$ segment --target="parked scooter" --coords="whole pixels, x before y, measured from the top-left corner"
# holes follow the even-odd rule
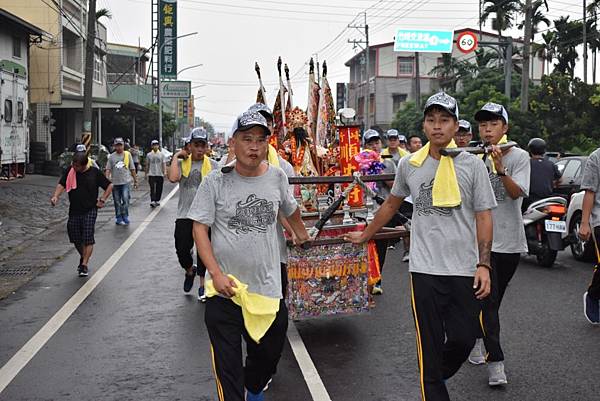
[[[556,259],[558,251],[564,250],[570,243],[572,239],[568,236],[563,239],[562,234],[567,232],[566,218],[567,202],[563,197],[550,197],[532,203],[523,214],[524,224],[528,247],[528,254],[535,255],[539,265],[546,267],[552,267]]]

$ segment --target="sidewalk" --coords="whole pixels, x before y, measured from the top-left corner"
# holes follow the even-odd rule
[[[29,175],[24,178],[10,181],[0,181],[0,299],[2,299],[44,271],[75,248],[69,243],[66,228],[66,222],[68,215],[68,195],[64,193],[56,207],[50,206],[50,198],[58,181],[58,177],[38,175]],[[99,210],[96,229],[114,219],[114,208],[111,197],[104,208]],[[148,197],[148,187],[146,179],[139,177],[140,187],[132,192],[131,206],[135,205],[137,201]]]

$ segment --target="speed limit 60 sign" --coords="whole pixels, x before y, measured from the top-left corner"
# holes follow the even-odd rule
[[[462,52],[466,54],[471,52],[477,49],[478,43],[477,35],[473,32],[466,31],[460,34],[456,41],[458,49]]]

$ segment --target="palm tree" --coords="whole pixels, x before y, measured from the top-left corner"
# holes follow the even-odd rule
[[[477,69],[475,65],[467,61],[454,59],[450,53],[444,53],[442,56],[442,63],[433,68],[430,72],[430,74],[435,75],[440,79],[440,86],[443,90],[448,91],[456,92],[458,82],[463,79],[472,75]]]
[[[481,22],[485,22],[493,12],[496,16],[494,28],[497,30],[499,36],[502,36],[502,32],[512,27],[514,22],[515,16],[522,10],[522,4],[520,0],[483,0],[484,8],[481,15]]]
[[[598,11],[600,8],[600,0],[595,0],[587,7],[587,11],[591,17],[591,28],[590,32],[592,37],[589,42],[592,53],[592,74],[593,84],[597,83],[596,82],[597,58],[598,50],[600,50],[600,41],[598,27]]]
[[[543,43],[532,43],[532,54],[542,60],[543,64],[543,71],[549,71],[550,64],[554,58],[556,53],[554,36],[556,35],[555,31],[549,31],[542,34]],[[546,69],[546,65],[548,65],[548,69]]]
[[[96,20],[101,19],[99,18],[105,17],[109,19],[112,19],[112,14],[110,10],[106,8],[101,8],[96,11]]]
[[[540,10],[541,6],[545,7],[547,13],[549,10],[548,5],[546,0],[536,0],[532,5],[532,42],[534,39],[536,34],[539,33],[539,24],[544,23],[548,27],[550,26],[551,22],[546,16],[544,12]],[[519,23],[517,27],[519,29],[524,29],[525,23],[524,20]],[[524,5],[520,11],[525,14],[525,8]]]
[[[554,70],[573,77],[576,62],[578,58],[578,54],[576,47],[582,43],[582,23],[578,21],[569,21],[569,17],[567,16],[554,21],[554,25],[556,34],[553,41],[555,46],[557,63]]]

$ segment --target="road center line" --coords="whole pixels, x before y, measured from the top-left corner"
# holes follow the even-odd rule
[[[148,216],[117,250],[98,270],[60,309],[0,370],[0,393],[2,393],[5,389],[19,373],[50,339],[62,326],[110,272],[129,249],[163,208],[159,208],[152,211]],[[167,196],[164,200],[163,205],[166,205],[169,200],[174,196],[178,189],[176,186]]]
[[[287,335],[291,347],[312,397],[312,401],[331,401],[331,399],[304,344],[300,336],[294,323],[290,322]]]

